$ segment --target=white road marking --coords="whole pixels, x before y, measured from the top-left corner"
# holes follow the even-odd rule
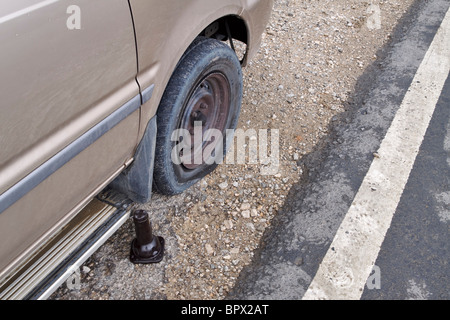
[[[427,52],[383,142],[356,196],[313,280],[303,298],[304,300],[321,299],[339,300],[337,299],[356,300],[361,298],[367,280],[370,275],[385,236],[397,207],[413,166],[442,90],[450,70],[450,9],[446,15],[430,47]]]

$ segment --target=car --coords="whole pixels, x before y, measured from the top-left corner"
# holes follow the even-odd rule
[[[130,217],[134,204],[150,202],[153,191],[168,195],[179,194],[213,171],[226,151],[229,137],[196,141],[184,133],[217,131],[222,134],[237,127],[243,92],[242,69],[257,52],[273,6],[273,0],[128,0],[78,0],[71,3],[57,0],[14,0],[0,3],[0,83],[0,299],[46,299],[102,244]],[[194,144],[191,150],[174,148],[182,142],[188,143],[190,138]],[[181,132],[181,136],[174,138],[174,132]]]

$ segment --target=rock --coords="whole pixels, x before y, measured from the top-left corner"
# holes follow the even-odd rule
[[[86,274],[90,272],[92,270],[89,268],[90,267],[84,266],[82,268],[83,273],[85,273]]]
[[[206,244],[205,247],[207,254],[210,255],[214,253],[214,251],[211,245],[210,244]]]
[[[223,182],[218,185],[221,190],[224,190],[228,188],[228,184],[227,182]]]
[[[245,218],[250,218],[250,210],[245,210],[241,212],[241,215]]]
[[[295,265],[300,266],[303,264],[303,258],[301,257],[299,257],[295,259],[295,262],[294,260]]]
[[[233,222],[230,220],[225,220],[224,223],[225,228],[230,229],[233,227]]]

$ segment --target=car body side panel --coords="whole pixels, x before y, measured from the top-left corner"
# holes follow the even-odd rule
[[[66,11],[71,4],[67,1],[14,0],[0,5],[0,82],[0,196],[11,190],[27,177],[41,169],[42,165],[76,141],[87,132],[139,94],[139,88],[135,80],[137,64],[134,32],[128,2],[123,0],[79,0],[74,3],[80,8],[80,29],[68,30],[67,21],[72,15]],[[90,197],[131,159],[137,144],[140,113],[138,109],[100,137],[96,137],[88,147],[31,190],[0,212],[0,275],[11,262],[41,243],[50,231],[61,227]]]
[[[70,16],[66,12],[70,3],[63,1],[51,2],[47,5],[17,16],[12,12],[0,19],[13,16],[0,24],[0,41],[2,45],[0,52],[0,64],[1,76],[0,95],[1,99],[0,110],[0,194],[6,190],[41,164],[138,93],[138,87],[134,87],[119,100],[107,105],[101,102],[114,92],[133,82],[136,72],[135,42],[128,4],[122,0],[76,1],[81,10],[81,30],[68,30],[66,23]],[[31,2],[35,5],[46,1],[24,1],[28,6]],[[22,0],[16,0],[12,2],[16,8]],[[6,11],[9,5],[2,4],[2,10]]]

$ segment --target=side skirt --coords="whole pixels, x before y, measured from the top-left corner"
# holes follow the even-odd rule
[[[0,300],[42,300],[46,299],[80,268],[83,263],[115,232],[128,220],[134,203],[124,195],[111,189],[107,189],[94,198],[86,208],[82,210],[70,224],[51,240],[22,267],[12,274],[6,282],[0,285]]]

